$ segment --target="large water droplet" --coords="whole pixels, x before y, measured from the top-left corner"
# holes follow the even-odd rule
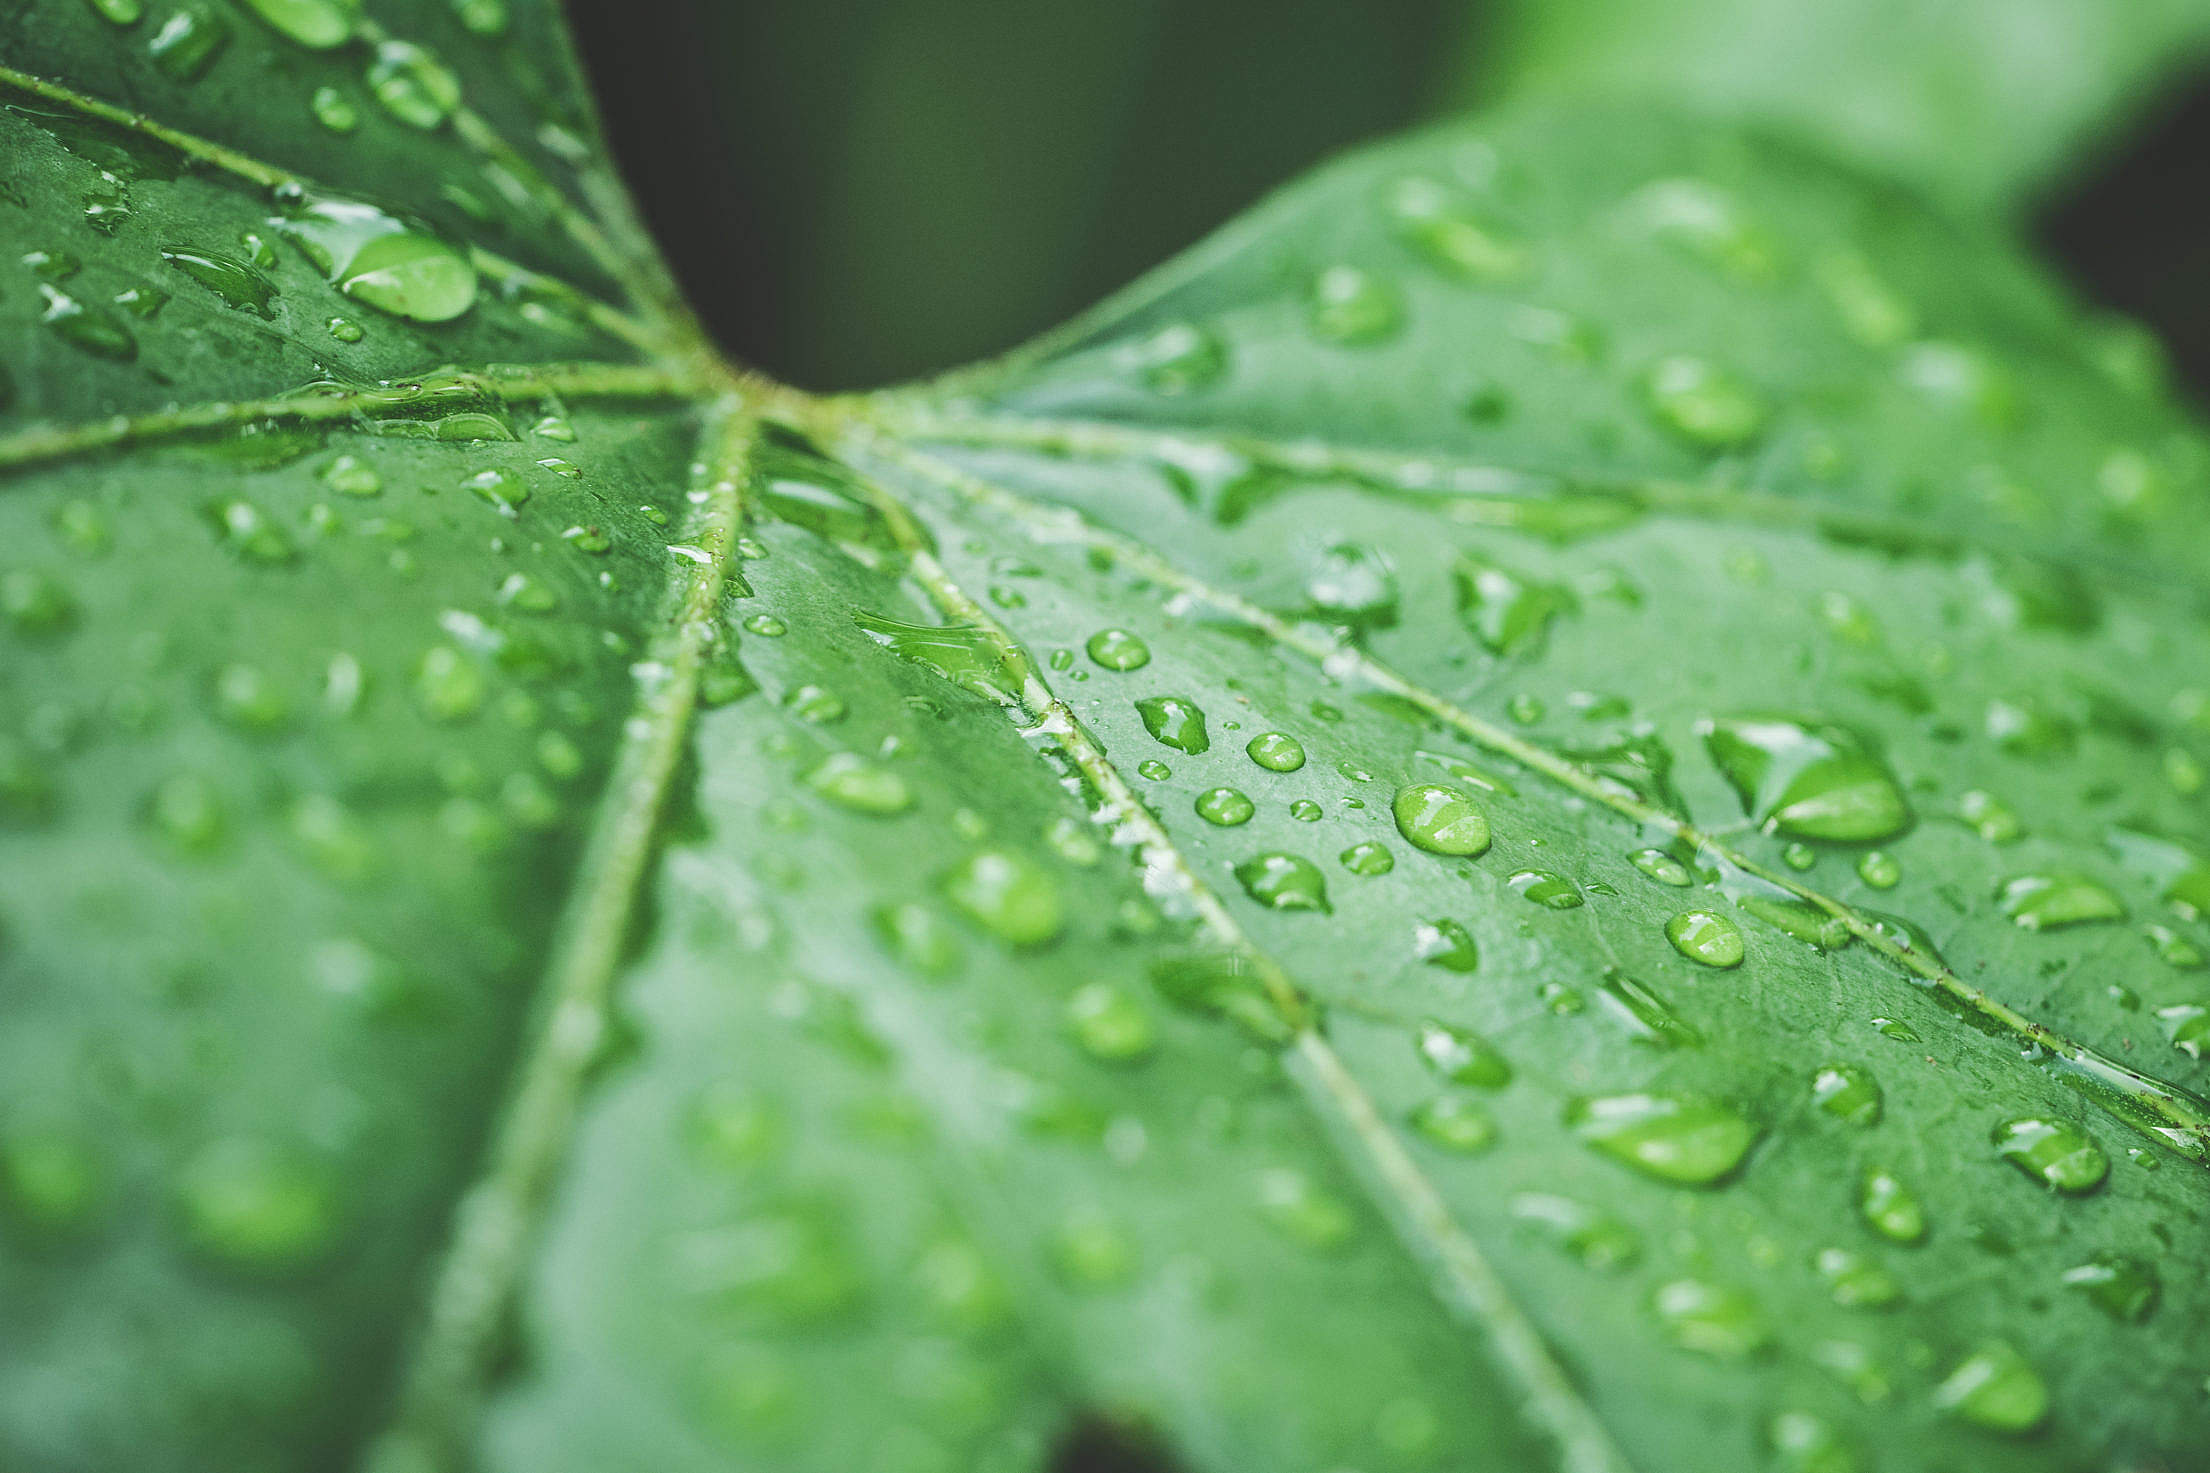
[[[2008,1342],[1992,1341],[1975,1348],[1932,1393],[1935,1405],[1977,1426],[2012,1435],[2024,1435],[2038,1427],[2048,1413],[2049,1393],[2039,1373]]]
[[[1276,910],[1329,910],[1324,877],[1316,866],[1302,857],[1285,853],[1273,852],[1258,855],[1235,866],[1234,873],[1248,894],[1261,904]]]
[[[1087,653],[1094,662],[1107,669],[1118,671],[1134,670],[1149,663],[1151,655],[1148,645],[1138,636],[1128,631],[1116,628],[1102,630],[1090,636],[1086,646]]]
[[[1722,1359],[1740,1360],[1763,1348],[1771,1338],[1770,1323],[1755,1297],[1738,1287],[1696,1279],[1678,1279],[1661,1285],[1653,1294],[1652,1307],[1671,1338],[1684,1349]]]
[[[268,24],[299,44],[319,50],[335,47],[350,39],[357,21],[359,8],[357,0],[246,0],[251,8]]]
[[[2161,1294],[2161,1280],[2152,1264],[2123,1255],[2105,1252],[2060,1274],[2060,1283],[2085,1295],[2099,1310],[2120,1323],[2136,1323],[2146,1320],[2154,1310]]]
[[[275,284],[249,264],[221,252],[186,246],[171,246],[160,251],[162,259],[195,282],[212,292],[230,308],[252,312],[266,321],[275,316],[271,303],[277,292]]]
[[[971,856],[952,871],[943,882],[947,896],[958,909],[986,931],[1011,946],[1023,948],[1042,946],[1057,938],[1064,926],[1064,910],[1057,883],[1050,872],[1028,857],[1013,851],[983,850]]]
[[[2026,1116],[1998,1124],[1990,1134],[1998,1154],[2031,1178],[2059,1192],[2076,1195],[2090,1192],[2102,1184],[2109,1172],[2108,1157],[2085,1130],[2068,1121]]]
[[[1463,553],[1453,567],[1458,612],[1463,623],[1492,654],[1508,656],[1538,645],[1554,618],[1577,607],[1571,592],[1561,586],[1527,579],[1499,565]]]
[[[1565,1123],[1579,1138],[1609,1156],[1661,1181],[1704,1186],[1720,1181],[1738,1167],[1759,1134],[1758,1128],[1725,1103],[1701,1096],[1644,1093],[1574,1099],[1566,1108]]]
[[[1218,826],[1237,826],[1250,820],[1255,814],[1255,805],[1249,797],[1234,788],[1220,787],[1203,792],[1195,801],[1195,810],[1200,817]]]
[[[1668,920],[1664,928],[1667,939],[1681,955],[1706,966],[1724,969],[1740,965],[1745,956],[1745,942],[1739,927],[1728,917],[1714,912],[1698,910],[1679,913]]]
[[[1705,721],[1698,726],[1709,755],[1750,814],[1781,832],[1801,838],[1867,842],[1893,837],[1907,827],[1911,816],[1900,785],[1884,763],[1856,735],[1843,728],[1774,716],[1746,716]]]
[[[1197,755],[1208,751],[1210,743],[1204,712],[1193,702],[1180,696],[1162,695],[1136,701],[1135,707],[1147,732],[1161,744],[1190,755]]]
[[[1467,796],[1446,784],[1424,783],[1399,787],[1392,801],[1392,811],[1400,834],[1415,847],[1429,853],[1448,856],[1475,856],[1487,850],[1491,837],[1488,820]]]
[[[1258,765],[1271,771],[1287,773],[1302,768],[1307,760],[1305,751],[1297,739],[1285,733],[1274,731],[1255,735],[1246,746],[1247,755]]]
[[[342,294],[378,309],[409,320],[433,323],[460,317],[474,303],[478,288],[477,272],[464,253],[423,229],[409,225],[372,205],[332,198],[310,198],[291,205],[275,226],[292,239]]]
[[[2101,882],[2080,875],[2036,873],[2017,876],[2002,883],[1999,896],[2003,909],[2019,927],[2034,931],[2053,930],[2077,925],[2123,919],[2127,911],[2119,897]]]

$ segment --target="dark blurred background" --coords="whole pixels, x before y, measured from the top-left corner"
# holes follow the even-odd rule
[[[1060,321],[1185,247],[1330,151],[1435,116],[1478,67],[1487,7],[1479,0],[614,0],[574,0],[571,6],[618,154],[693,301],[732,355],[800,386],[827,389],[874,386],[975,360]],[[2039,210],[2034,230],[2088,296],[2141,317],[2161,333],[2199,396],[2210,376],[2210,86],[2164,97],[2144,125]]]

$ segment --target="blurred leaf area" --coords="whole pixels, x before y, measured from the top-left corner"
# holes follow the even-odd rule
[[[1040,5],[1021,0],[571,0],[571,9],[617,151],[694,303],[733,354],[793,383],[824,389],[881,385],[986,357],[1072,316],[1335,150],[1505,92],[1540,67],[1523,12],[1461,0],[1121,0]],[[2210,160],[2210,72],[2136,100],[2132,124],[2041,192],[2037,235],[2086,296],[2141,318],[2161,334],[2198,398],[2210,390],[2210,233],[2202,229]]]

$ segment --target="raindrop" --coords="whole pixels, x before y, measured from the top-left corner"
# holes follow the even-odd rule
[[[1149,1014],[1129,993],[1108,982],[1090,982],[1080,987],[1067,999],[1066,1023],[1078,1046],[1091,1057],[1104,1063],[1125,1064],[1137,1062],[1149,1055],[1156,1046],[1156,1030]]]
[[[1392,801],[1392,810],[1399,833],[1413,846],[1428,853],[1449,856],[1476,856],[1488,849],[1491,840],[1490,827],[1484,815],[1465,794],[1444,784],[1413,784],[1398,789]]]
[[[2000,905],[2019,927],[2032,931],[2054,930],[2070,926],[2123,919],[2127,911],[2117,895],[2098,881],[2075,874],[2035,874],[2020,875],[2003,882],[1999,892]]]
[[[391,116],[412,127],[427,130],[439,127],[460,103],[461,91],[459,80],[444,64],[424,49],[404,41],[387,41],[378,45],[365,77],[372,94]]]
[[[1203,711],[1194,703],[1182,697],[1167,695],[1146,698],[1135,703],[1135,707],[1148,733],[1158,742],[1186,754],[1197,755],[1208,751],[1210,743]]]
[[[1901,1296],[1901,1286],[1890,1272],[1875,1259],[1847,1248],[1829,1247],[1818,1252],[1813,1261],[1814,1270],[1825,1284],[1834,1303],[1845,1308],[1881,1308],[1895,1303]]]
[[[1738,926],[1726,916],[1706,911],[1690,911],[1674,915],[1664,927],[1666,938],[1681,955],[1707,966],[1724,969],[1740,965],[1745,955],[1744,938]]]
[[[2085,1295],[2100,1311],[2119,1323],[2140,1323],[2153,1313],[2161,1294],[2161,1280],[2151,1263],[2107,1251],[2061,1273],[2059,1282]]]
[[[1209,822],[1222,827],[1237,826],[1250,820],[1255,815],[1255,804],[1245,795],[1234,788],[1220,787],[1206,791],[1198,797],[1195,803],[1195,812]]]
[[[1022,948],[1042,946],[1057,938],[1064,927],[1064,909],[1057,885],[1050,873],[1031,859],[1012,851],[984,850],[966,859],[945,878],[945,891],[954,906],[983,929],[1009,945]]]
[[[1284,773],[1299,770],[1306,764],[1306,754],[1302,746],[1293,736],[1277,731],[1270,731],[1254,736],[1246,745],[1246,752],[1254,763],[1271,771]]]
[[[1484,1109],[1466,1096],[1442,1095],[1428,1099],[1414,1108],[1407,1117],[1410,1125],[1421,1137],[1442,1148],[1463,1154],[1476,1154],[1491,1148],[1498,1136],[1493,1119]]]
[[[1657,883],[1675,887],[1687,887],[1693,883],[1693,877],[1688,867],[1677,858],[1661,849],[1645,848],[1633,852],[1628,857],[1639,871]]]
[[[1861,1216],[1874,1231],[1895,1242],[1910,1244],[1922,1241],[1927,1234],[1927,1219],[1919,1199],[1899,1178],[1885,1168],[1874,1166],[1866,1169],[1861,1178],[1858,1201]]]
[[[1343,849],[1338,860],[1348,872],[1365,877],[1375,877],[1389,873],[1394,867],[1394,857],[1384,845],[1370,841],[1363,841]]]
[[[1539,644],[1554,618],[1577,607],[1572,594],[1562,586],[1527,579],[1496,564],[1462,553],[1452,567],[1459,618],[1491,654],[1508,657]]]
[[[1093,634],[1086,643],[1087,653],[1094,662],[1104,668],[1117,671],[1127,671],[1140,668],[1150,662],[1151,653],[1146,643],[1133,633],[1120,629],[1106,629]]]
[[[1457,921],[1445,918],[1420,923],[1414,931],[1414,954],[1423,962],[1454,973],[1469,974],[1478,968],[1478,949],[1470,932]]]
[[[360,113],[354,102],[336,86],[324,85],[318,87],[311,96],[310,107],[317,122],[331,132],[341,134],[351,133],[359,125]]]
[[[1617,1270],[1634,1262],[1641,1254],[1641,1241],[1630,1227],[1615,1217],[1571,1199],[1547,1194],[1526,1193],[1511,1198],[1510,1209],[1514,1218],[1536,1227],[1583,1266],[1601,1272]]]
[[[188,85],[200,79],[231,41],[232,25],[216,13],[187,8],[173,13],[150,39],[147,52],[157,70],[172,81]]]
[[[1234,874],[1252,899],[1273,910],[1326,911],[1331,909],[1327,898],[1324,878],[1317,867],[1302,857],[1285,853],[1273,852],[1258,855],[1235,866]]]
[[[343,295],[399,317],[426,323],[445,322],[464,314],[476,300],[479,281],[474,267],[462,252],[433,235],[369,205],[335,198],[313,198],[291,203],[277,225]]]
[[[1760,1130],[1725,1103],[1701,1096],[1635,1093],[1572,1100],[1565,1110],[1565,1123],[1578,1137],[1606,1155],[1659,1180],[1688,1185],[1710,1185],[1723,1179],[1740,1165]]]
[[[1215,334],[1184,322],[1165,326],[1125,350],[1124,360],[1151,391],[1164,395],[1181,395],[1209,386],[1224,376],[1228,361],[1227,348]]]
[[[1876,1079],[1868,1069],[1851,1063],[1831,1063],[1818,1068],[1812,1078],[1811,1090],[1813,1102],[1824,1112],[1853,1125],[1868,1126],[1878,1123],[1883,1111],[1884,1095]]]
[[[1556,911],[1578,908],[1585,904],[1585,898],[1573,882],[1552,872],[1531,869],[1515,872],[1507,882],[1528,901]]]
[[[358,16],[358,5],[347,0],[247,0],[250,8],[272,27],[303,46],[318,50],[336,47],[351,38]]]
[[[1447,184],[1423,178],[1403,178],[1389,188],[1384,208],[1393,232],[1405,245],[1437,269],[1469,282],[1496,283],[1524,274],[1530,263],[1525,247],[1484,220],[1463,192]]]
[[[1710,757],[1752,815],[1783,834],[1805,839],[1871,841],[1893,837],[1907,826],[1911,817],[1900,785],[1884,763],[1855,735],[1837,726],[1811,724],[1784,717],[1750,716],[1706,721],[1698,726]]]
[[[1302,1246],[1317,1251],[1330,1251],[1345,1245],[1355,1232],[1356,1220],[1348,1206],[1301,1171],[1290,1168],[1274,1168],[1261,1173],[1258,1182],[1258,1203],[1261,1214],[1269,1223]]]
[[[2049,1401],[2047,1387],[2039,1374],[2009,1343],[1991,1340],[1975,1349],[1951,1371],[1932,1394],[1935,1405],[1975,1425],[2001,1433],[2021,1435],[2035,1431],[2047,1414]]]
[[[291,1275],[312,1266],[334,1247],[341,1226],[334,1188],[326,1176],[293,1153],[251,1139],[227,1138],[203,1149],[185,1164],[176,1182],[177,1222],[186,1241],[196,1252],[228,1269],[257,1277]]]
[[[1501,1088],[1511,1081],[1513,1074],[1510,1064],[1494,1046],[1478,1034],[1434,1020],[1428,1020],[1419,1025],[1414,1044],[1427,1065],[1439,1075],[1452,1082],[1489,1089]]]
[[[914,798],[904,778],[892,770],[851,753],[833,753],[804,777],[805,785],[848,810],[875,816],[893,816],[911,808]]]
[[[1403,295],[1392,283],[1352,265],[1336,265],[1321,272],[1314,280],[1309,291],[1310,324],[1314,335],[1325,341],[1343,345],[1364,345],[1378,342],[1398,332],[1404,317]]]
[[[1650,411],[1662,426],[1696,447],[1712,451],[1738,450],[1754,440],[1764,427],[1767,411],[1763,401],[1742,381],[1703,359],[1677,355],[1660,361],[1650,371],[1643,386]]]
[[[1874,849],[1861,854],[1856,865],[1859,877],[1866,884],[1877,889],[1892,889],[1899,883],[1902,877],[1901,865],[1886,851]]]
[[[1679,1279],[1660,1285],[1651,1304],[1670,1337],[1684,1349],[1722,1359],[1742,1359],[1763,1348],[1771,1339],[1770,1323],[1756,1299],[1743,1289],[1696,1279]]]
[[[2109,1173],[2109,1158],[2084,1130],[2069,1121],[2027,1117],[2005,1121],[1994,1128],[1990,1137],[1998,1153],[2029,1177],[2061,1193],[2086,1194],[2100,1186]]]

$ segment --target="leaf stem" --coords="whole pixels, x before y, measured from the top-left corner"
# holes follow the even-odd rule
[[[705,561],[676,560],[667,631],[641,673],[641,708],[630,718],[540,992],[534,1039],[521,1058],[482,1172],[458,1202],[455,1227],[400,1387],[396,1415],[370,1450],[365,1466],[443,1469],[466,1465],[465,1445],[493,1361],[497,1329],[521,1277],[539,1218],[571,1139],[587,1073],[604,1040],[615,976],[643,880],[654,856],[656,829],[688,738],[702,667],[717,637],[717,619],[758,421],[751,407],[731,395],[717,404],[704,431],[694,496],[702,497],[688,530],[691,544],[707,554]]]

